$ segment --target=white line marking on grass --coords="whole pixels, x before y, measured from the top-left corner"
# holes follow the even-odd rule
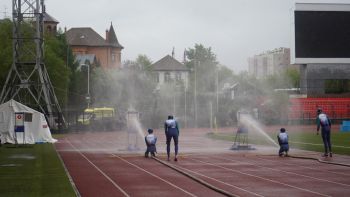
[[[91,161],[79,150],[68,140],[66,138],[66,140],[79,154],[83,157],[94,167],[108,180],[118,189],[122,192],[125,196],[130,197],[126,192],[127,191],[125,191],[118,185],[106,174]]]
[[[311,190],[306,189],[291,185],[284,183],[279,182],[274,180],[251,174],[243,172],[241,172],[237,170],[235,170],[228,168],[222,166],[216,165],[212,163],[207,162],[196,159],[190,159],[196,161],[209,165],[224,169],[228,171],[232,171],[241,174],[253,177],[267,181],[282,185],[286,186],[300,190],[315,194],[322,196],[330,196],[328,195],[323,194],[316,192],[315,192]]]
[[[197,196],[185,190],[170,182],[150,172],[130,162],[124,159],[117,155],[113,154],[110,154],[125,162],[137,168],[142,171],[143,171],[152,176],[157,178],[170,185],[178,189],[191,196],[195,197]]]
[[[301,144],[307,145],[320,146],[324,146],[324,144],[309,143],[304,142],[290,141],[290,143]],[[346,146],[334,145],[331,146],[334,147],[341,148],[350,149],[350,147]]]
[[[260,165],[256,163],[252,162],[246,162],[248,161],[243,162],[231,159],[228,159],[220,157],[215,157],[218,158],[223,159],[227,161],[231,161],[240,163],[245,164],[246,164],[259,167],[264,168],[275,171],[284,173],[291,174],[308,178],[320,181],[336,184],[343,186],[345,186],[350,187],[350,185],[348,184],[336,182],[325,179],[324,179],[313,177],[306,175],[296,173],[288,171],[276,169]]]

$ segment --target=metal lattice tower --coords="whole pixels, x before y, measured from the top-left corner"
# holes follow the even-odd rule
[[[65,122],[56,96],[43,60],[44,59],[43,18],[45,10],[44,0],[12,0],[13,20],[13,63],[8,74],[5,84],[1,92],[0,99],[0,103],[3,103],[11,99],[14,99],[38,110],[45,114],[47,118],[51,128],[56,128],[55,119],[62,123],[65,127]]]

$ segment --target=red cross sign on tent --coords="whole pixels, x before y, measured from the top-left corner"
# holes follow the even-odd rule
[[[20,113],[15,113],[15,132],[24,132],[24,113],[22,112]]]

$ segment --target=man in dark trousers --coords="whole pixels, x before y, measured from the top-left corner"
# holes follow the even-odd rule
[[[280,147],[279,152],[279,156],[283,156],[284,154],[282,153],[285,153],[285,156],[288,156],[289,147],[288,140],[288,135],[285,129],[286,128],[282,128],[281,127],[280,132],[277,137],[278,139],[278,140]]]
[[[151,156],[155,157],[155,153],[157,152],[156,147],[157,138],[153,133],[153,129],[148,129],[148,134],[149,135],[145,136],[145,141],[147,148],[145,154],[146,159],[149,155],[150,152],[151,154]]]
[[[167,150],[167,159],[169,162],[170,158],[170,146],[171,140],[173,137],[175,149],[175,156],[174,161],[177,161],[178,147],[179,130],[177,121],[176,121],[172,115],[169,115],[167,120],[165,121],[164,126],[166,138]]]
[[[318,109],[317,110],[317,116],[316,120],[317,126],[317,135],[319,134],[319,130],[321,126],[321,134],[324,145],[324,147],[325,151],[323,156],[326,157],[329,155],[331,157],[332,157],[332,153],[330,137],[331,127],[331,121],[325,113],[324,114],[321,108],[320,108]]]

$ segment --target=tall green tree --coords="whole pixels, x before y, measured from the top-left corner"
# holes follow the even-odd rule
[[[68,93],[69,81],[70,69],[66,63],[66,59],[64,59],[67,49],[67,45],[66,45],[64,36],[61,33],[56,36],[50,34],[46,34],[45,37],[44,61],[52,83],[57,98],[59,102],[62,107],[66,105],[68,100]]]
[[[47,70],[60,104],[64,106],[67,101],[67,91],[69,83],[69,79],[70,71],[68,67],[67,67],[65,55],[67,50],[65,39],[62,35],[63,34],[59,32],[57,36],[51,35],[45,35],[44,50],[44,62],[46,66]],[[10,68],[13,62],[12,29],[13,22],[9,19],[5,19],[0,21],[0,37],[3,39],[0,43],[0,84],[2,89]],[[23,23],[21,28],[23,28],[24,36],[30,35],[34,32],[30,29],[31,24],[27,23]],[[26,56],[22,58],[25,60]]]
[[[8,19],[3,19],[5,20],[0,20],[0,36],[1,40],[0,45],[0,85],[0,91],[1,91],[6,79],[9,70],[12,64],[12,22]]]
[[[194,83],[194,79],[196,76],[197,90],[199,92],[211,92],[215,91],[215,75],[212,74],[216,72],[216,71],[218,63],[216,56],[212,51],[211,47],[206,48],[201,44],[195,44],[194,48],[189,48],[186,53],[186,56],[189,61],[186,65],[188,67],[193,71],[191,77],[191,82]]]
[[[152,70],[152,63],[151,59],[147,56],[143,54],[140,54],[136,59],[136,63],[138,66],[139,64],[141,68],[146,72],[151,72]]]

